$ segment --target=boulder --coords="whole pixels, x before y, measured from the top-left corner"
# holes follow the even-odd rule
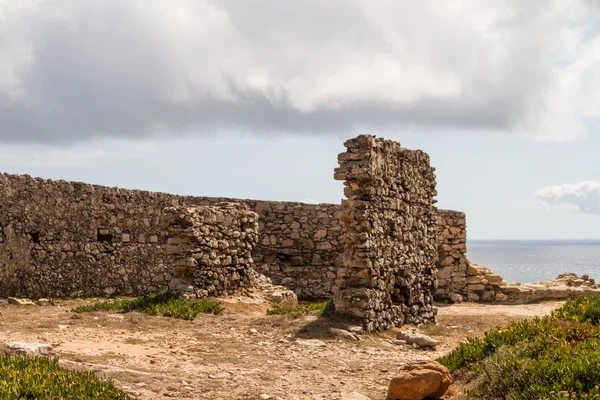
[[[32,300],[24,298],[22,298],[8,297],[8,304],[17,305],[35,305],[35,304]]]
[[[411,345],[415,344],[422,348],[434,348],[438,343],[436,340],[426,335],[420,333],[415,330],[403,330],[396,333],[396,339],[402,340],[406,341],[407,344]]]
[[[387,400],[411,400],[434,399],[441,398],[447,390],[453,381],[452,377],[447,368],[434,361],[422,361],[417,363],[407,365],[401,369],[397,376],[392,379],[388,389]]]
[[[52,355],[52,346],[48,344],[37,343],[15,342],[10,342],[6,344],[6,349],[8,353],[16,355],[39,356],[48,356]]]

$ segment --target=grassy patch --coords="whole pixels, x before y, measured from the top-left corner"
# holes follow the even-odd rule
[[[86,399],[119,400],[131,400],[129,396],[114,387],[112,383],[98,378],[91,372],[74,371],[60,368],[56,360],[44,357],[0,356],[0,399],[4,400],[25,399],[49,400]]]
[[[546,317],[516,322],[488,331],[480,338],[470,338],[451,353],[438,360],[452,371],[465,370],[476,372],[476,377],[470,385],[469,395],[475,398],[528,400],[539,399],[571,399],[600,398],[600,296],[591,296],[569,302]]]
[[[271,309],[267,310],[267,315],[289,315],[293,317],[300,317],[305,315],[326,316],[329,312],[332,304],[329,300],[328,302],[308,303],[304,304],[300,304],[294,307],[282,307],[278,305],[274,304]]]
[[[198,313],[205,313],[220,314],[223,310],[220,302],[212,300],[203,299],[196,301],[192,301],[186,300],[183,296],[167,291],[159,293],[131,299],[122,298],[111,301],[106,301],[98,302],[88,306],[83,306],[77,307],[71,310],[77,313],[113,310],[123,312],[139,311],[154,316],[164,316],[178,318],[188,320],[192,320],[196,317]]]

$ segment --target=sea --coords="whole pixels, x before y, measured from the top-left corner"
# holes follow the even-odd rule
[[[467,240],[467,258],[473,263],[485,266],[503,277],[505,281],[527,283],[551,280],[565,272],[573,272],[579,275],[586,274],[600,282],[600,240]]]

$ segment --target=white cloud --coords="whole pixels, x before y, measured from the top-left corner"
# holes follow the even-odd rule
[[[213,134],[234,129],[257,133],[282,132],[350,135],[354,130],[377,132],[415,127],[422,129],[468,129],[518,134],[548,140],[572,140],[587,134],[583,119],[600,117],[600,37],[597,32],[599,11],[592,0],[553,0],[542,2],[515,0],[480,1],[404,2],[389,0],[307,0],[298,2],[217,0],[27,1],[0,0],[0,141],[25,142],[75,142],[97,137],[139,138],[155,134]]]
[[[546,207],[559,207],[571,210],[580,213],[600,215],[600,182],[589,181],[585,181],[575,184],[553,185],[542,188],[535,192],[534,196],[540,203]]]

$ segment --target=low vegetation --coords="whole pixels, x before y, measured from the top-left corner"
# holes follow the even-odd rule
[[[333,304],[332,300],[326,302],[308,303],[302,304],[292,307],[282,307],[278,305],[273,305],[271,309],[267,310],[267,315],[289,315],[293,317],[300,317],[305,315],[326,316],[330,314],[332,310]]]
[[[42,357],[8,356],[0,356],[0,400],[7,400],[23,399],[52,400],[83,399],[118,400],[131,400],[129,396],[114,387],[111,382],[99,379],[91,372],[74,371],[61,368],[55,359]]]
[[[467,386],[468,395],[475,398],[528,400],[532,399],[600,399],[600,296],[590,296],[569,302],[548,316],[531,320],[518,321],[489,331],[481,338],[470,338],[451,353],[438,361],[460,376],[475,376]]]
[[[167,291],[131,299],[125,298],[121,298],[110,301],[97,302],[91,305],[76,307],[72,311],[76,313],[113,310],[123,312],[139,311],[154,316],[162,316],[178,318],[188,320],[193,320],[200,313],[211,313],[216,315],[220,314],[223,310],[220,302],[212,300],[204,299],[193,301],[187,300],[183,296],[170,292]]]

